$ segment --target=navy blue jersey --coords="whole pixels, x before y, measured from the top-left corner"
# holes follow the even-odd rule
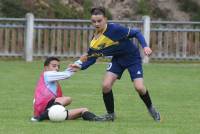
[[[105,56],[113,56],[113,58],[118,60],[122,65],[127,66],[128,66],[135,63],[141,62],[141,59],[138,47],[133,42],[131,39],[132,38],[136,38],[139,42],[143,48],[147,46],[144,38],[142,34],[139,29],[128,28],[120,25],[119,24],[109,23],[108,23],[106,28],[102,34],[98,38],[94,38],[91,40],[89,49],[87,53],[90,55],[97,53],[97,54],[101,54]],[[91,65],[95,63],[97,58],[93,57],[94,58],[88,58],[88,60],[82,64],[82,68],[80,69],[85,69],[89,67]]]

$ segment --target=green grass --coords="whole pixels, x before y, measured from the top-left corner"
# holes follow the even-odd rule
[[[60,123],[53,123],[49,121],[34,123],[30,122],[30,118],[32,115],[32,104],[34,88],[42,68],[42,61],[37,61],[30,63],[26,63],[22,61],[0,61],[1,70],[0,73],[0,125],[0,134],[71,134],[100,134],[104,133],[109,134],[184,134],[196,134],[200,132],[200,113],[199,115],[200,108],[200,95],[199,91],[200,87],[200,64],[152,64],[144,65],[145,84],[149,90],[155,105],[159,110],[164,120],[162,123],[155,123],[148,114],[144,105],[134,90],[128,74],[126,71],[125,73],[120,81],[117,81],[113,88],[115,99],[115,107],[117,118],[114,122],[89,122],[79,119],[72,121],[67,121]],[[99,115],[104,114],[105,110],[101,93],[101,81],[105,72],[106,64],[97,64],[87,69],[89,70],[79,72],[69,79],[61,82],[64,94],[73,98],[73,102],[69,108],[86,107],[91,111]],[[69,63],[62,62],[62,69]]]

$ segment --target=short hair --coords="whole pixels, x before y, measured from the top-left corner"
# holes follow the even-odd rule
[[[90,12],[92,16],[93,15],[101,15],[105,16],[106,15],[105,8],[100,6],[101,7],[93,7]]]
[[[46,59],[44,63],[44,66],[48,66],[49,65],[51,61],[55,60],[59,62],[60,60],[58,58],[54,57],[50,57],[46,58]]]

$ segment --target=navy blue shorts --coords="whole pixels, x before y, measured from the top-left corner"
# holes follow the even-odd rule
[[[113,73],[117,75],[118,77],[118,79],[120,79],[125,69],[128,69],[130,76],[132,81],[137,78],[143,78],[143,74],[142,63],[133,64],[126,66],[121,65],[120,63],[114,60],[115,61],[113,61],[110,63],[108,63],[107,70],[108,71]]]

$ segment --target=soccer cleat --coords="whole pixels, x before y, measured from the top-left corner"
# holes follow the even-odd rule
[[[101,122],[102,121],[106,121],[105,118],[98,116],[95,117],[91,120],[93,121],[97,121]]]
[[[107,113],[107,114],[100,116],[101,119],[102,117],[104,121],[114,121],[115,117],[116,119],[115,113]]]
[[[36,117],[32,117],[31,120],[33,122],[39,122],[39,119]]]
[[[149,113],[155,121],[160,122],[161,121],[160,114],[157,110],[156,112],[156,110],[152,105],[152,107],[148,109]]]

